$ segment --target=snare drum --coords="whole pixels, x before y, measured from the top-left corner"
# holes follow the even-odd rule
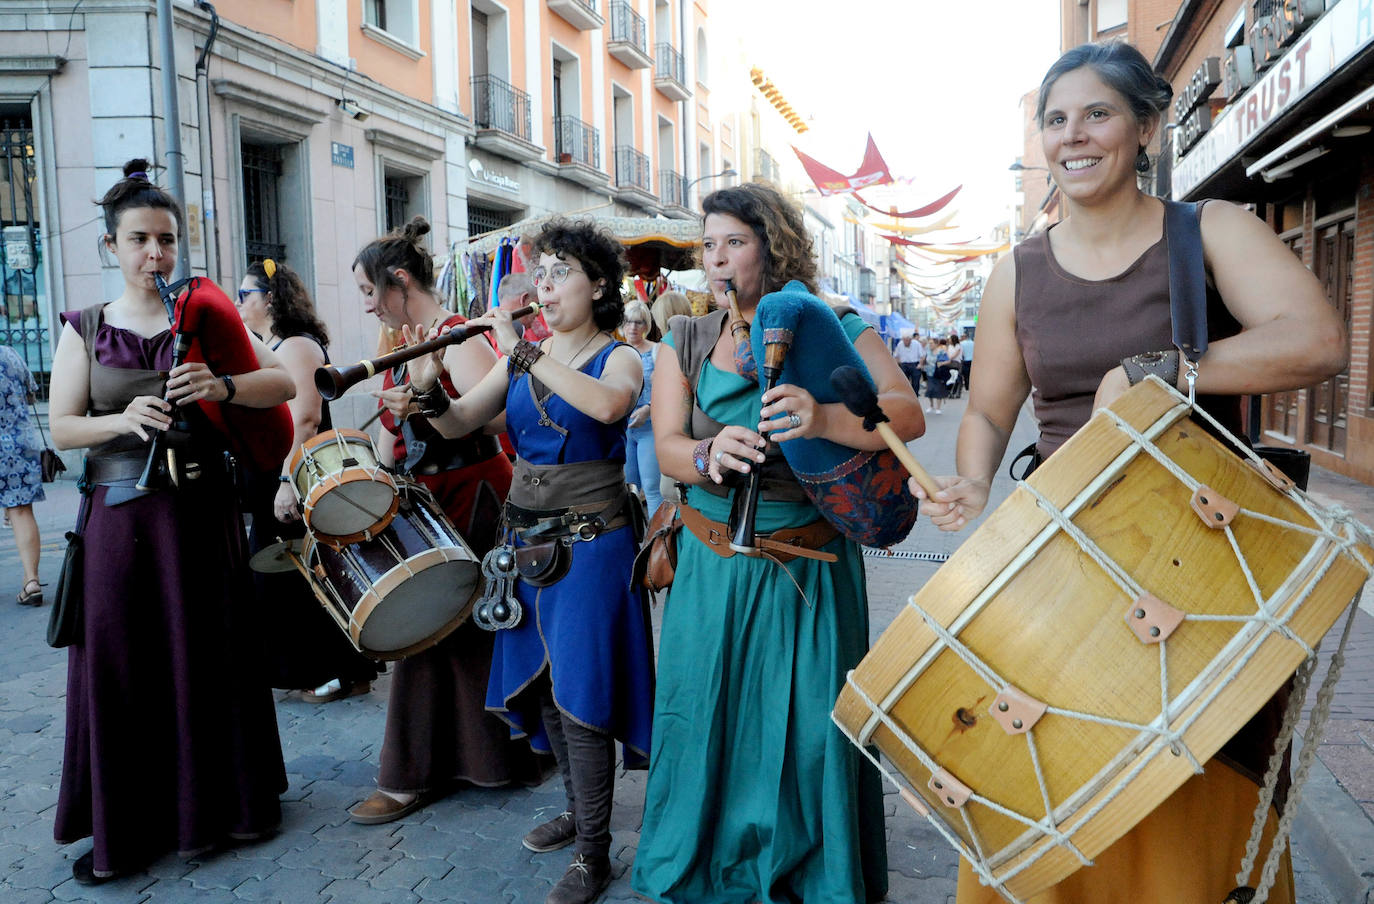
[[[318,598],[361,654],[380,660],[400,659],[435,645],[467,619],[481,584],[480,563],[424,486],[403,481],[396,516],[370,540],[341,546],[308,534],[301,555],[310,583]]]
[[[350,429],[336,429],[323,432],[301,444],[289,463],[293,486],[301,504],[303,522],[311,532],[344,544],[370,539],[390,523],[396,512],[398,503],[397,487],[390,474],[381,468],[374,443],[366,433]]]
[[[1283,684],[1357,595],[1374,566],[1369,531],[1343,512],[1324,510],[1263,464],[1236,456],[1191,420],[1188,401],[1152,377],[1096,415],[1008,498],[915,595],[853,672],[837,701],[834,720],[856,745],[874,745],[902,776],[889,775],[907,800],[959,849],[983,881],[1020,900],[1059,882],[1127,832],[1194,774]]]

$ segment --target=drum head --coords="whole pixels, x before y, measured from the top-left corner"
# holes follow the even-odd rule
[[[443,560],[419,570],[389,593],[367,615],[362,625],[358,645],[366,653],[383,657],[404,650],[443,631],[470,608],[480,582],[480,565],[469,558]],[[412,559],[406,563],[412,569],[421,564]],[[441,555],[449,550],[432,550]]]
[[[341,478],[342,482],[317,496],[307,514],[308,527],[317,534],[333,537],[351,537],[371,530],[374,534],[390,521],[396,506],[396,490],[390,483],[369,479],[364,473],[353,479],[347,474]]]

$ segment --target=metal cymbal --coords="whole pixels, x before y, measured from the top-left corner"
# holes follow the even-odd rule
[[[249,565],[251,569],[260,573],[280,573],[289,572],[296,569],[296,562],[304,543],[300,539],[280,541],[264,548],[250,558]]]

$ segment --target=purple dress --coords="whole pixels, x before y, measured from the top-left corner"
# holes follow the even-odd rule
[[[65,749],[53,837],[62,844],[93,835],[95,870],[135,872],[169,851],[195,851],[234,835],[264,834],[277,826],[286,781],[271,692],[240,660],[248,646],[242,606],[252,595],[240,515],[230,482],[202,479],[196,489],[160,490],[113,508],[104,503],[109,488],[97,485],[86,506],[83,639],[69,649]],[[148,372],[168,369],[172,338],[166,331],[150,339],[101,323],[95,336],[91,377],[98,378],[100,367]],[[69,312],[62,319],[79,330],[79,312]]]

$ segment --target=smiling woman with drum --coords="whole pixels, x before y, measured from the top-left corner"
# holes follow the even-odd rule
[[[979,321],[978,381],[959,429],[956,476],[938,479],[945,488],[921,508],[943,530],[958,530],[979,517],[1023,400],[1032,393],[1041,432],[1036,454],[1052,455],[1088,418],[1150,372],[1187,391],[1178,351],[1172,346],[1168,241],[1164,238],[1165,206],[1139,189],[1136,176],[1149,171],[1148,147],[1171,96],[1170,87],[1135,49],[1122,43],[1084,45],[1067,52],[1048,72],[1041,86],[1037,111],[1046,158],[1068,208],[1065,220],[1021,244],[994,268],[984,293]],[[1238,206],[1216,201],[1200,207],[1201,245],[1208,277],[1208,315],[1211,343],[1196,379],[1200,405],[1239,435],[1239,395],[1283,391],[1316,384],[1345,367],[1344,333],[1316,280],[1261,221]],[[1282,709],[1281,693],[1196,776],[1087,867],[1033,900],[1037,904],[1129,900],[1219,904],[1235,883],[1257,797],[1256,782],[1264,771]],[[996,901],[995,893],[980,886],[966,863],[960,865],[959,904]],[[1284,865],[1269,900],[1292,902],[1291,871]]]
[[[380,824],[397,820],[465,783],[488,786],[541,781],[547,769],[523,745],[512,743],[502,722],[486,712],[484,704],[492,644],[490,636],[468,622],[428,650],[399,661],[393,671],[377,791],[349,811],[355,823]],[[424,485],[478,557],[492,546],[501,505],[510,486],[511,468],[495,437],[482,434],[480,426],[451,441],[440,436],[416,409],[405,364],[386,373],[382,390],[376,393],[383,407],[380,461]],[[430,226],[418,216],[401,229],[369,243],[358,254],[352,270],[366,309],[393,333],[408,325],[429,328],[462,323],[465,319],[442,308],[433,290],[433,259],[421,243]],[[481,341],[448,347],[444,354],[444,391],[454,395],[467,394],[497,359],[490,346]]]
[[[305,702],[324,703],[369,691],[378,670],[375,663],[352,648],[299,574],[295,572],[272,574],[253,572],[262,621],[272,629],[262,632],[266,674],[274,687],[298,691]],[[290,404],[293,426],[292,454],[320,432],[332,429],[328,403],[322,399],[312,380],[315,369],[328,363],[328,335],[299,276],[287,266],[269,259],[251,264],[238,290],[238,311],[246,326],[264,341],[291,375],[297,392]],[[280,540],[298,540],[306,534],[296,493],[291,484],[290,454],[277,471],[248,475],[245,505],[252,517],[248,548],[252,555]]]
[[[653,682],[650,627],[644,592],[629,584],[637,544],[624,475],[626,422],[642,387],[639,354],[610,336],[622,320],[621,284],[624,268],[620,244],[589,223],[554,221],[532,242],[540,258],[532,274],[551,337],[538,345],[517,337],[507,310],[492,311],[472,323],[491,325],[501,350],[509,356],[464,397],[451,401],[435,381],[440,372],[438,354],[412,362],[413,385],[430,387],[416,395],[444,435],[461,435],[502,416],[519,458],[503,521],[514,538],[513,556],[488,564],[518,566],[519,581],[507,570],[489,569],[495,604],[486,613],[481,602],[473,618],[491,618],[498,629],[487,700],[535,750],[553,750],[564,778],[568,810],[524,836],[524,847],[537,852],[553,851],[576,841],[577,857],[547,898],[547,904],[582,904],[596,899],[610,879],[610,825],[617,739],[623,743],[626,768],[644,768],[649,750]],[[514,603],[506,598],[512,582]]]

